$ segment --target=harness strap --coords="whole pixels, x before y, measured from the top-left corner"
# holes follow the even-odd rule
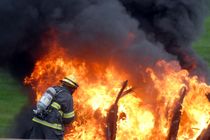
[[[52,107],[58,110],[62,109],[61,108],[60,104],[56,103],[58,102],[53,102],[51,105]]]
[[[60,104],[56,103],[58,102],[54,102],[50,105],[57,110],[59,111],[57,112],[59,112],[62,117],[63,115],[63,111],[60,110],[61,108]]]

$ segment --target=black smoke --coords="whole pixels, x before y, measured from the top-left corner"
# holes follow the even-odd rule
[[[41,48],[41,42],[43,38],[43,34],[51,28],[58,30],[59,38],[64,47],[69,47],[73,56],[94,60],[98,58],[105,60],[110,58],[118,60],[126,60],[133,66],[140,65],[152,65],[159,59],[177,59],[182,67],[189,70],[193,74],[198,74],[206,77],[208,75],[207,66],[203,60],[201,60],[191,48],[192,43],[198,38],[202,30],[202,26],[208,10],[208,0],[203,0],[199,1],[195,0],[176,0],[172,1],[168,0],[122,0],[120,1],[112,0],[35,0],[37,1],[30,0],[2,0],[0,3],[0,31],[0,54],[1,66],[9,68],[18,78],[23,78],[31,72],[36,61],[40,56],[45,54]],[[124,49],[129,33],[135,34],[135,38],[128,49]],[[89,51],[94,53],[88,56],[83,54]],[[147,64],[143,63],[147,60]]]
[[[166,51],[172,55],[176,56],[182,67],[183,68],[187,69],[194,74],[199,74],[207,76],[208,75],[207,71],[207,67],[205,63],[196,54],[191,48],[192,44],[199,36],[202,30],[203,24],[204,19],[208,12],[209,2],[204,0],[199,1],[193,0],[188,1],[184,0],[176,0],[172,1],[168,0],[147,0],[149,1],[143,0],[144,1],[132,0],[128,1],[126,0],[122,0],[123,4],[133,17],[134,16],[141,23],[139,27],[145,31],[147,35],[152,35],[154,40],[159,41],[163,44]],[[196,64],[196,67],[193,65]]]

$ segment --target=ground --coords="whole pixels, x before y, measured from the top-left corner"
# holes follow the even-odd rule
[[[2,70],[0,70],[0,109],[1,113],[0,118],[0,137],[3,137],[7,135],[9,131],[10,127],[14,122],[14,120],[15,116],[19,113],[20,109],[27,103],[27,96],[22,93],[21,85],[16,81],[13,79],[11,75],[10,75],[6,72]]]
[[[16,81],[6,72],[2,70],[0,70],[0,109],[1,113],[0,118],[0,137],[6,137],[7,133],[8,134],[10,127],[10,125],[14,123],[14,119],[15,117],[21,109],[27,102],[27,96],[23,94],[23,92],[21,88],[21,85]],[[210,21],[210,17],[206,20],[205,24],[205,28],[203,33],[200,39],[195,43],[194,42],[193,48],[197,51],[199,55],[205,59],[209,65],[210,67]]]

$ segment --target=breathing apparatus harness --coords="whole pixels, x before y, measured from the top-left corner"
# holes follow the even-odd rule
[[[63,91],[61,90],[56,91],[55,88],[51,87],[49,87],[45,92],[41,98],[37,103],[36,105],[36,109],[33,110],[34,115],[42,119],[44,119],[47,114],[49,113],[49,109],[50,105],[52,102],[52,101],[56,95],[57,95],[61,92]]]

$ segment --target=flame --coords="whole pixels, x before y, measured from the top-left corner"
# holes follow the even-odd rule
[[[157,140],[162,139],[166,139],[168,134],[175,104],[180,97],[179,90],[184,86],[188,87],[187,94],[182,105],[183,106],[181,120],[178,135],[178,139],[196,139],[204,128],[208,127],[209,123],[209,112],[210,104],[205,96],[206,93],[210,92],[210,86],[202,82],[195,76],[189,76],[188,71],[181,69],[176,61],[168,62],[161,60],[159,60],[154,68],[147,68],[146,71],[152,81],[151,86],[157,93],[153,100],[153,104],[148,104],[144,103],[144,99],[136,96],[138,94],[145,94],[143,90],[142,93],[129,94],[120,99],[118,116],[122,115],[125,117],[119,117],[117,123],[117,131],[116,140],[122,140],[126,139],[143,140],[152,139]],[[65,139],[79,139],[90,140],[94,139],[105,140],[105,131],[107,111],[114,102],[118,92],[121,86],[121,82],[125,80],[127,76],[126,73],[119,72],[115,66],[111,64],[105,67],[99,63],[94,63],[88,64],[80,59],[70,58],[67,50],[59,46],[58,42],[53,42],[48,53],[35,64],[34,70],[30,76],[25,78],[25,84],[30,84],[35,92],[36,96],[36,101],[38,101],[46,89],[50,86],[57,85],[59,84],[59,80],[66,76],[74,77],[78,82],[80,86],[74,95],[74,106],[76,114],[76,120],[68,127],[66,129]]]
[[[159,114],[160,119],[165,125],[168,129],[170,124],[169,124],[172,117],[173,116],[172,111],[174,108],[174,104],[179,97],[179,89],[184,86],[184,85],[188,87],[188,91],[186,96],[182,105],[182,113],[181,120],[178,133],[178,140],[192,139],[196,139],[200,134],[203,129],[208,127],[210,118],[209,114],[210,114],[209,107],[210,109],[210,104],[208,100],[205,95],[205,94],[210,92],[210,88],[207,84],[200,81],[197,76],[189,76],[189,72],[185,70],[181,70],[179,64],[175,61],[168,63],[164,60],[157,62],[157,66],[163,71],[157,72],[150,68],[147,69],[147,72],[149,72],[154,83],[154,87],[158,90],[159,93],[157,97],[157,101],[165,100],[161,110],[162,114]],[[168,112],[168,120],[165,120],[164,112]],[[168,132],[168,130],[165,131]]]

